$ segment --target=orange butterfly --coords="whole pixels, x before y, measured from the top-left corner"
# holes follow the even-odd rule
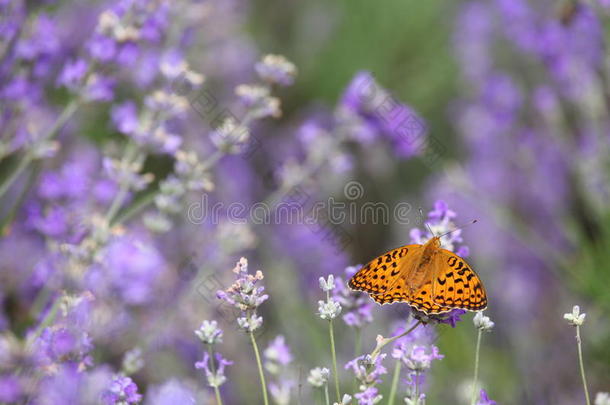
[[[464,260],[452,252],[441,247],[440,236],[433,236],[425,245],[415,244],[407,245],[387,252],[368,263],[349,280],[349,287],[354,290],[367,292],[378,304],[390,304],[396,302],[404,302],[427,315],[446,313],[454,309],[463,309],[473,311],[485,310],[487,303],[486,292],[480,279]]]

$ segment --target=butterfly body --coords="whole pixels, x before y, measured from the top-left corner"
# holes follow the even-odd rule
[[[389,304],[397,302],[403,302],[428,315],[448,312],[457,308],[475,311],[483,310],[487,304],[486,294],[480,279],[464,260],[450,251],[442,248],[440,237],[435,236],[423,245],[417,244],[407,245],[391,250],[369,262],[349,280],[349,287],[354,290],[367,292],[378,304]]]

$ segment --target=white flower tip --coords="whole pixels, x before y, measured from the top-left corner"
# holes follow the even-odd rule
[[[578,305],[574,305],[571,313],[568,313],[564,314],[564,319],[568,321],[571,325],[576,326],[580,326],[583,324],[586,317],[586,313],[580,313],[580,308]]]

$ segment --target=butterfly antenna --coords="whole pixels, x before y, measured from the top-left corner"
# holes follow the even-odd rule
[[[422,208],[419,208],[419,210],[422,222],[426,227],[429,230],[430,234],[434,236],[434,233],[427,222],[425,221],[425,217]]]
[[[456,228],[441,235],[439,236],[441,237],[445,236],[462,229],[468,226],[478,222],[479,221],[475,219],[470,222],[466,224]]]

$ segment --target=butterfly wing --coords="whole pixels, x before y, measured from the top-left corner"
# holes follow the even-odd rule
[[[408,303],[411,306],[417,310],[429,315],[445,313],[450,311],[454,308],[447,307],[440,304],[433,299],[433,282],[431,277],[431,279],[424,284],[413,294]]]
[[[439,248],[439,252],[434,256],[432,266],[433,266],[432,293],[433,302],[439,306],[453,309],[458,308],[473,311],[479,311],[485,309],[487,305],[487,298],[485,290],[479,277],[464,260],[449,250]]]
[[[386,299],[385,297],[390,290],[394,293],[400,293],[401,296],[408,293],[405,279],[409,269],[416,261],[420,256],[422,245],[414,244],[400,247],[389,251],[369,262],[350,279],[348,284],[351,289],[369,293],[378,302]]]

